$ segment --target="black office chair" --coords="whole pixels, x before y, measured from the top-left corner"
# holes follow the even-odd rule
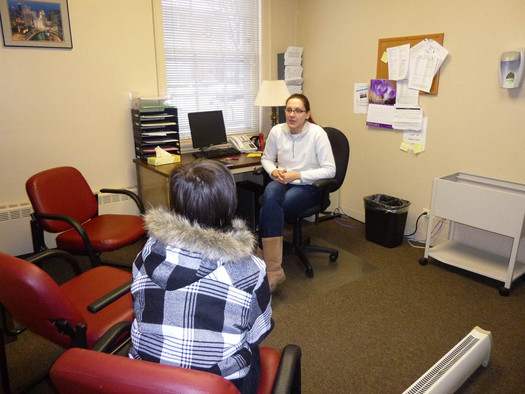
[[[292,253],[297,255],[305,267],[307,277],[314,277],[314,272],[306,253],[329,253],[331,262],[338,259],[338,250],[314,245],[310,245],[310,237],[303,240],[302,227],[302,219],[324,212],[330,206],[330,193],[337,191],[344,181],[347,170],[350,150],[348,141],[346,137],[340,130],[330,127],[323,127],[328,135],[334,156],[336,167],[336,173],[334,178],[317,180],[312,185],[321,189],[322,199],[319,204],[303,212],[299,215],[294,217],[286,217],[286,221],[293,224],[293,243],[284,242],[284,253]]]
[[[302,220],[313,215],[317,215],[324,212],[330,204],[330,193],[338,190],[344,181],[348,165],[350,148],[349,143],[346,137],[340,130],[330,127],[323,127],[328,135],[334,156],[336,167],[336,173],[334,178],[317,180],[312,185],[321,189],[322,197],[321,203],[295,217],[289,217],[285,218],[286,222],[293,224],[293,242],[284,242],[284,254],[296,254],[300,259],[306,268],[306,275],[311,278],[314,274],[313,270],[306,253],[326,253],[330,254],[330,260],[335,261],[338,257],[338,250],[329,248],[311,245],[309,237],[303,241],[302,228]],[[270,178],[261,166],[252,171],[254,175],[264,175],[264,186],[270,181]]]

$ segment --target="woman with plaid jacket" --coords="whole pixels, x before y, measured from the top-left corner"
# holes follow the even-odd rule
[[[149,240],[134,262],[132,292],[135,319],[132,326],[132,346],[129,357],[215,373],[233,382],[242,393],[256,393],[260,378],[260,362],[258,346],[271,330],[271,297],[264,262],[253,254],[255,239],[243,221],[233,217],[237,203],[235,183],[229,170],[218,161],[202,160],[185,166],[177,167],[170,177],[170,200],[172,211],[161,208],[150,209],[145,217]]]

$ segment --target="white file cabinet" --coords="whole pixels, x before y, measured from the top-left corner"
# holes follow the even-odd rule
[[[518,250],[525,230],[525,185],[463,173],[457,173],[444,177],[435,179],[433,185],[431,209],[428,225],[424,256],[420,260],[420,264],[424,265],[428,263],[428,256],[445,263],[454,266],[503,282],[503,286],[499,290],[501,295],[509,295],[512,282],[525,273],[525,263],[517,261]],[[454,230],[456,223],[462,224],[512,238],[512,246],[507,255],[503,256],[473,247],[454,240]],[[449,240],[430,248],[431,234],[435,217],[450,219]]]

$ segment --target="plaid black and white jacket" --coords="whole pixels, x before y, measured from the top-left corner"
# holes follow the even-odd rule
[[[166,364],[211,372],[230,380],[243,378],[249,373],[253,351],[271,330],[271,297],[264,262],[252,254],[255,240],[253,235],[241,220],[235,219],[232,230],[225,232],[203,228],[165,209],[157,208],[146,213],[145,220],[149,238],[143,250],[138,255],[133,264],[133,283],[131,288],[135,318],[132,327],[132,345],[130,357]]]

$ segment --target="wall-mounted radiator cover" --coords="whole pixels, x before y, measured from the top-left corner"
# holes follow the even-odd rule
[[[0,204],[0,250],[5,253],[15,256],[32,253],[33,252],[30,228],[30,216],[33,210],[28,200],[23,202],[8,204]],[[139,213],[135,203],[126,194],[98,193],[99,213],[102,214],[109,213],[116,214],[131,214],[138,215]],[[46,245],[50,248],[56,247],[55,238],[57,234],[44,233]],[[137,193],[137,188],[134,186],[130,186],[126,189]]]
[[[403,394],[428,393],[454,393],[480,365],[487,366],[489,361],[490,353],[492,345],[492,333],[476,326],[473,330],[423,375],[406,390]]]

